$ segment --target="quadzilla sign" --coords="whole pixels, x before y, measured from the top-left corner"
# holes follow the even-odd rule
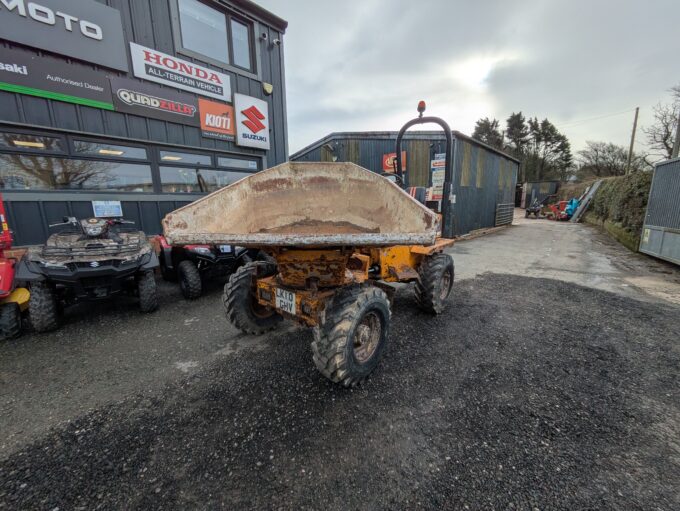
[[[0,90],[41,97],[53,100],[79,104],[102,109],[113,110],[111,91],[109,82],[104,75],[84,66],[77,64],[68,64],[60,59],[37,55],[30,51],[0,47]]]
[[[215,138],[233,141],[235,136],[234,115],[234,108],[230,105],[200,98],[198,99],[201,129],[203,137]]]
[[[231,101],[231,92],[230,77],[225,74],[131,42],[130,45],[134,76],[195,93],[229,102]]]
[[[194,126],[199,126],[198,106],[194,97],[190,95],[139,82],[131,79],[110,77],[115,109],[116,111],[154,118],[166,121]]]
[[[236,114],[236,141],[237,145],[270,150],[270,139],[269,126],[268,105],[266,101],[245,95],[237,93],[234,96],[234,107]]]

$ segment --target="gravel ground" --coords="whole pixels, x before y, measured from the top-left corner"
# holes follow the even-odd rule
[[[487,274],[459,282],[447,313],[433,319],[418,312],[408,289],[397,294],[389,347],[377,371],[362,388],[347,390],[325,381],[312,366],[308,330],[293,330],[269,337],[266,344],[220,357],[195,373],[156,391],[96,409],[0,459],[0,509],[217,509],[402,509],[406,508],[451,509],[680,509],[680,331],[678,307],[641,301],[556,280]]]

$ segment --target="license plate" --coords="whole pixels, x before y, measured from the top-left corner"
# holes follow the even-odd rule
[[[232,249],[231,245],[219,245],[219,248],[220,252],[225,253],[231,253]]]
[[[279,309],[295,316],[296,312],[295,293],[281,288],[276,288],[275,299],[275,306]]]

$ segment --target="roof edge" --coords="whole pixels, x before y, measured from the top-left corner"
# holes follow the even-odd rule
[[[318,140],[302,148],[289,156],[290,160],[303,155],[305,153],[318,148],[335,139],[342,138],[365,138],[388,139],[396,139],[398,131],[367,131],[365,132],[333,132]],[[513,156],[503,151],[488,145],[461,132],[456,130],[452,130],[452,135],[456,138],[464,140],[484,148],[489,151],[520,164],[520,160]],[[420,130],[405,132],[404,140],[411,138],[426,138],[438,135],[444,136],[442,131]],[[412,137],[417,134],[423,135],[420,137]]]

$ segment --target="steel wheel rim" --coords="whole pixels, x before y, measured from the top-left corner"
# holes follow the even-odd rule
[[[440,299],[445,300],[448,296],[451,285],[452,280],[450,271],[446,270],[444,273],[441,280]]]
[[[372,357],[376,350],[382,336],[382,331],[383,327],[381,319],[378,313],[374,311],[369,311],[362,319],[355,329],[352,341],[354,356],[359,363],[364,363]]]

